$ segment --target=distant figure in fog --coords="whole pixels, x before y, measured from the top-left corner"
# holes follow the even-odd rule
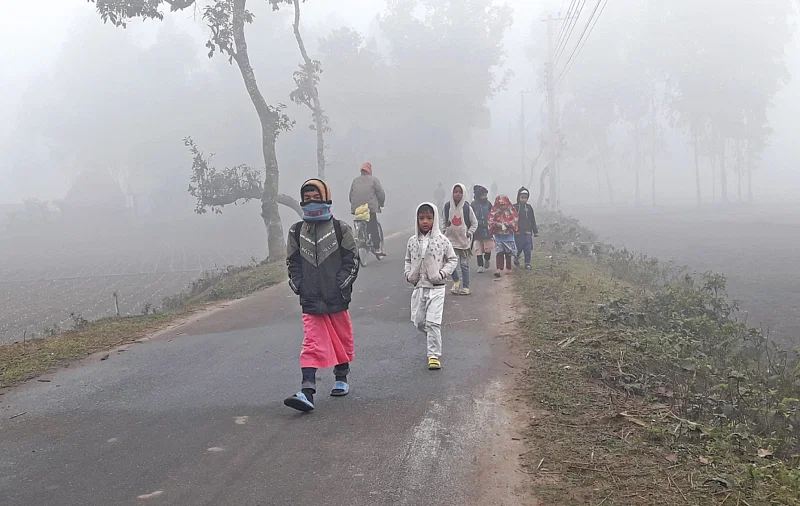
[[[515,239],[518,253],[515,258],[515,265],[520,266],[519,257],[524,254],[525,268],[531,270],[531,257],[533,250],[533,237],[538,237],[538,229],[533,208],[529,203],[530,192],[527,188],[523,187],[518,190],[517,202],[514,206],[518,213],[519,218],[518,225],[518,230]]]
[[[359,269],[357,246],[352,230],[346,223],[336,220],[331,213],[332,200],[328,185],[320,179],[310,179],[301,186],[301,205],[304,215],[303,220],[290,228],[287,244],[287,260],[290,288],[299,296],[303,314],[304,337],[300,357],[302,377],[301,391],[283,401],[285,405],[302,412],[314,411],[313,397],[316,392],[316,373],[318,369],[333,367],[335,382],[329,395],[339,397],[347,396],[350,389],[348,384],[349,364],[354,359],[354,344],[353,329],[349,313],[352,291]]]
[[[491,186],[491,193],[490,198],[495,200],[498,195],[498,185],[495,183],[497,182],[493,182]]]
[[[489,225],[490,230],[494,236],[497,269],[494,276],[499,278],[505,269],[509,274],[512,270],[512,259],[517,256],[517,250],[516,246],[515,235],[518,229],[518,213],[507,196],[500,195],[496,197],[490,218]]]
[[[451,275],[458,266],[458,258],[451,243],[439,228],[438,209],[433,205],[424,203],[417,207],[415,225],[416,233],[408,240],[404,271],[406,280],[414,286],[411,303],[411,320],[419,330],[427,335],[427,346],[428,368],[432,370],[441,370],[442,340],[441,332],[447,277]]]
[[[484,187],[476,184],[473,189],[473,197],[472,207],[477,219],[478,225],[473,238],[473,252],[477,257],[478,268],[477,273],[483,273],[491,268],[491,258],[495,245],[492,235],[489,230],[489,219],[492,209],[492,205],[488,198],[488,190]]]
[[[437,187],[434,192],[434,202],[437,207],[437,209],[440,213],[444,208],[444,204],[447,197],[446,192],[443,186],[442,182],[439,182]]]

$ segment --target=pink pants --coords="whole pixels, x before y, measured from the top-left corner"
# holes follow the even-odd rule
[[[321,369],[351,362],[354,357],[354,341],[352,324],[348,310],[333,314],[303,314],[304,337],[300,359],[301,368],[307,367]]]

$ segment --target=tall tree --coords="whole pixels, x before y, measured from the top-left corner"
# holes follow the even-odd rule
[[[294,11],[293,31],[303,61],[300,65],[300,69],[293,74],[293,79],[297,88],[290,95],[291,100],[298,105],[304,105],[311,111],[313,123],[310,127],[316,132],[318,177],[324,179],[326,174],[325,143],[324,135],[330,131],[329,120],[322,107],[318,87],[322,70],[320,61],[311,59],[306,48],[300,29],[300,4],[307,0],[269,0],[277,11],[282,3],[293,5]]]
[[[261,201],[262,216],[267,230],[267,242],[270,260],[280,258],[283,254],[285,245],[283,230],[277,204],[282,203],[297,209],[296,200],[279,193],[279,170],[276,152],[276,142],[280,133],[291,128],[293,123],[284,112],[285,105],[269,105],[260,90],[250,61],[244,26],[253,22],[253,14],[246,8],[247,0],[209,0],[202,9],[202,17],[209,27],[210,33],[206,46],[209,50],[209,58],[218,53],[226,55],[231,63],[235,62],[241,74],[247,92],[260,122],[262,151],[265,167],[258,197]],[[240,166],[223,172],[224,177],[207,177],[212,168],[202,161],[202,153],[188,140],[187,144],[193,149],[193,184],[189,189],[198,200],[197,212],[204,212],[208,207],[217,210],[226,205],[253,198],[251,177],[262,174],[258,171]],[[87,0],[94,3],[102,20],[124,29],[131,19],[144,19],[163,20],[165,11],[176,12],[196,7],[197,0]]]

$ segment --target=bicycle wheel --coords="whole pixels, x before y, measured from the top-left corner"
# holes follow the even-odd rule
[[[380,250],[384,252],[384,235],[383,231],[382,226],[379,222],[378,224],[378,228],[380,240]],[[385,257],[377,255],[376,256],[376,257],[379,261],[383,259]]]
[[[367,240],[366,226],[363,222],[357,221],[356,224],[356,238],[359,260],[360,265],[363,267],[367,265],[367,255],[369,251]]]

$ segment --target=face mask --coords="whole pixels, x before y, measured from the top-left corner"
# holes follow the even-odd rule
[[[332,219],[331,205],[320,202],[309,202],[302,207],[304,214],[304,220],[313,222],[326,221]]]

